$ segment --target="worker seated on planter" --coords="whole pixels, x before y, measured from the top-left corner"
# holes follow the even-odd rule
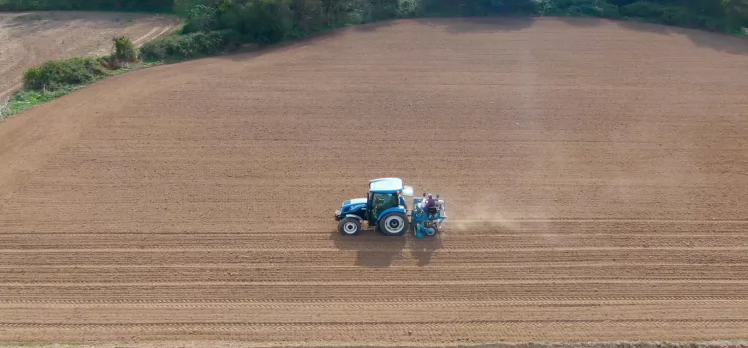
[[[428,198],[426,199],[425,204],[427,211],[429,217],[435,217],[436,214],[438,210],[437,207],[437,201],[433,198],[432,194],[428,194]]]

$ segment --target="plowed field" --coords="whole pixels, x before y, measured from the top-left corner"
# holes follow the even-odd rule
[[[0,12],[0,102],[22,86],[22,73],[30,67],[41,64],[48,60],[68,58],[78,56],[105,54],[112,49],[112,38],[121,35],[127,36],[137,45],[164,34],[173,28],[179,22],[175,16],[128,13],[60,11],[19,12]]]
[[[646,25],[582,19],[496,20],[443,20],[391,21],[351,28],[257,53],[212,58],[143,70],[115,77],[10,118],[0,130],[0,341],[138,341],[180,342],[212,340],[294,344],[402,343],[406,344],[543,340],[712,340],[748,338],[748,46],[738,38]],[[444,195],[450,219],[437,239],[387,238],[370,231],[352,239],[337,235],[333,213],[344,199],[365,196],[369,178],[399,176],[417,189]]]

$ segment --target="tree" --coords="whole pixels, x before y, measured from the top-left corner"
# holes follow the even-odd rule
[[[114,46],[114,52],[113,57],[115,61],[119,63],[124,63],[126,67],[128,63],[137,62],[137,54],[134,46],[130,39],[126,37],[122,36],[113,38]]]
[[[748,26],[748,0],[723,0],[722,5],[724,9],[726,14],[731,21],[733,25],[738,26]]]

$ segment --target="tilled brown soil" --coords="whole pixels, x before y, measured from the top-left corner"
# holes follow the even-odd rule
[[[399,21],[356,27],[258,53],[213,58],[154,68],[118,76],[11,118],[0,129],[0,342],[149,342],[155,346],[211,341],[262,344],[437,344],[534,341],[738,340],[748,338],[748,94],[748,48],[742,39],[654,26],[583,19]],[[371,232],[350,239],[337,235],[333,213],[344,199],[365,196],[368,179],[397,175],[420,190],[443,194],[450,214],[445,231],[438,239],[386,238]]]
[[[23,72],[30,67],[38,65],[48,60],[68,58],[78,56],[107,54],[112,48],[112,37],[125,35],[138,45],[168,32],[179,22],[175,16],[128,13],[59,11],[34,11],[17,13],[0,12],[0,102],[17,90],[21,88]]]

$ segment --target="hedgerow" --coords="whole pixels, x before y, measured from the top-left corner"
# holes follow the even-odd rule
[[[75,57],[69,59],[48,61],[40,66],[31,68],[26,71],[23,76],[23,83],[24,89],[31,90],[45,90],[49,91],[90,83],[110,74],[107,68],[101,63],[100,59]]]
[[[163,12],[172,12],[174,7],[174,0],[0,0],[0,11],[21,11],[44,10],[92,10],[115,11]]]
[[[178,35],[168,36],[145,43],[140,49],[139,58],[144,61],[165,60],[174,60],[190,58],[215,54],[223,50],[228,48],[230,43],[238,41],[238,35],[234,32],[230,30],[224,30],[220,31],[199,32],[182,35]]]

